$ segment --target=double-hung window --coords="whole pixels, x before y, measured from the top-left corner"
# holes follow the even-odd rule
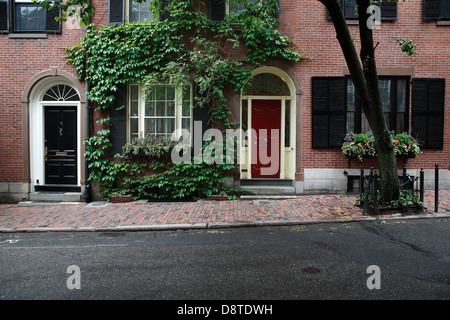
[[[406,132],[411,130],[412,135],[422,143],[421,148],[442,149],[444,140],[445,86],[445,78],[413,78],[411,82],[409,77],[387,77],[379,76],[379,84],[385,119],[389,129],[398,133]],[[332,148],[341,147],[345,134],[350,132],[363,133],[370,131],[370,127],[356,98],[354,86],[351,80],[345,77],[312,77],[312,148]],[[409,91],[411,87],[411,101]],[[409,118],[411,118],[411,125],[409,125]]]
[[[232,0],[209,0],[209,15],[212,20],[219,21],[224,19],[228,15],[235,16],[247,9],[249,5],[259,5],[262,7],[266,6],[269,2],[266,0],[246,0],[242,1]],[[275,10],[277,15],[273,17],[278,19],[278,10],[279,6],[278,1],[274,1],[270,3],[276,4]]]
[[[393,21],[397,19],[397,2],[393,1],[388,2],[387,0],[382,0],[378,1],[375,1],[374,4],[380,6],[381,16],[381,20]],[[345,19],[350,20],[357,20],[358,18],[357,4],[356,0],[341,0],[340,2],[344,15]],[[327,19],[331,19],[328,10],[327,12]]]
[[[450,1],[448,0],[423,0],[423,19],[426,20],[450,20]]]
[[[44,10],[43,5],[36,4],[31,0],[0,0],[0,33],[7,33],[11,32],[24,33],[61,33],[61,22],[54,19],[60,17],[60,9],[50,9],[52,4],[49,0],[49,8],[45,9]]]
[[[16,0],[14,4],[14,31],[25,31],[29,32],[44,31],[45,29],[45,13],[42,5],[37,5],[32,2],[24,0]]]
[[[408,131],[408,112],[409,83],[409,79],[405,77],[380,77],[379,84],[381,99],[386,123],[390,130],[400,133]],[[359,105],[357,104],[355,96],[355,91],[353,83],[350,79],[347,79],[347,117],[346,126],[347,132],[367,132],[371,130],[367,120]]]
[[[153,18],[152,13],[149,9],[151,2],[151,0],[147,0],[140,3],[136,2],[132,0],[128,0],[128,6],[129,22],[147,22],[152,21]]]
[[[170,85],[153,85],[145,92],[143,86],[136,84],[129,85],[128,117],[129,121],[128,130],[128,136],[129,140],[141,136],[149,135],[171,137],[175,132],[175,138],[181,137],[181,128],[191,132],[192,106],[192,88],[188,85],[177,87]]]
[[[356,0],[343,0],[341,3],[342,8],[346,19],[358,19],[357,7]]]
[[[246,3],[239,2],[231,0],[229,0],[227,3],[227,10],[228,14],[238,14],[246,9],[246,6],[249,4],[256,4],[262,1],[260,0],[247,0]]]
[[[167,7],[171,1],[168,0],[161,0],[158,2],[159,6],[159,11],[158,9],[155,17],[155,11],[149,10],[153,0],[144,0],[139,3],[132,0],[108,0],[108,24],[111,26],[116,26],[121,25],[126,22],[145,22],[170,21],[174,21],[175,17],[170,14]]]

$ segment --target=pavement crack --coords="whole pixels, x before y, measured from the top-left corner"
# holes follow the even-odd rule
[[[416,245],[406,242],[396,239],[399,242],[407,246],[420,253],[428,255],[432,255],[433,253],[429,251],[423,249]]]
[[[379,226],[375,225],[370,225],[364,224],[363,227],[365,230],[389,241],[401,244],[406,246],[410,248],[419,253],[430,256],[433,255],[433,252],[427,251],[416,245],[408,242],[406,242],[392,235],[382,231]]]

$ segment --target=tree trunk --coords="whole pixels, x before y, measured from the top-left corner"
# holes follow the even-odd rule
[[[395,154],[390,132],[386,124],[379,87],[376,65],[372,30],[368,28],[366,23],[370,15],[366,13],[367,9],[370,5],[370,0],[357,0],[359,20],[360,38],[361,44],[360,61],[356,52],[355,46],[340,6],[337,0],[318,0],[326,6],[331,16],[336,31],[336,35],[341,47],[355,87],[355,91],[364,112],[374,135],[381,182],[381,194],[383,201],[388,202],[399,199],[399,181],[397,175],[397,167]]]

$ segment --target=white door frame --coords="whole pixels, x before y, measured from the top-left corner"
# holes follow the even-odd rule
[[[69,86],[80,94],[72,84],[63,78],[58,77],[39,83],[34,89],[30,99],[29,120],[30,160],[30,182],[31,192],[35,192],[35,186],[40,185],[45,185],[45,166],[44,153],[45,149],[44,134],[44,107],[49,106],[76,107],[77,113],[77,186],[81,186],[81,113],[81,101],[41,101],[44,95],[51,86],[60,84]]]
[[[248,124],[247,131],[251,132],[252,115],[251,111],[252,107],[252,100],[281,100],[281,124],[280,161],[280,179],[290,179],[295,180],[296,143],[296,104],[295,87],[293,82],[289,75],[280,69],[273,67],[262,67],[254,70],[252,74],[254,76],[263,73],[271,73],[278,76],[285,81],[289,88],[290,92],[290,96],[265,96],[241,95],[240,104],[241,120],[240,129],[242,129],[242,101],[247,99],[247,118]],[[251,179],[252,147],[251,134],[248,134],[248,142],[247,147],[241,146],[241,159],[244,159],[244,166],[240,166],[241,175],[241,179]],[[290,126],[290,139],[288,148],[285,147],[285,130],[286,116],[289,116]],[[286,115],[286,101],[290,101],[290,110],[289,115]],[[288,164],[288,168],[286,168],[286,160]],[[239,140],[243,142],[243,137]],[[246,172],[245,172],[241,169],[246,169]]]

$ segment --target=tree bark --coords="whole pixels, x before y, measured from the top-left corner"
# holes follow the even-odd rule
[[[390,132],[386,124],[379,87],[372,30],[368,28],[366,23],[370,16],[366,11],[370,4],[370,0],[357,0],[359,21],[360,38],[361,46],[360,57],[358,58],[357,52],[340,5],[337,0],[319,0],[328,9],[336,31],[336,36],[339,42],[352,78],[355,88],[355,92],[369,123],[375,138],[375,146],[379,168],[381,193],[383,201],[388,202],[399,199],[399,181],[397,175],[397,167],[395,154]]]

